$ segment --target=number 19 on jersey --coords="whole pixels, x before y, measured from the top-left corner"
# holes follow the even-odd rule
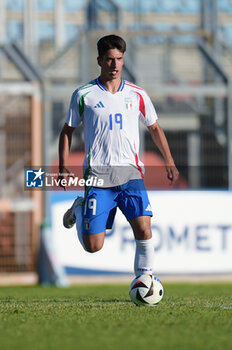
[[[109,122],[110,130],[113,130],[113,127],[117,127],[119,124],[119,128],[122,129],[122,115],[121,113],[117,113],[115,114],[110,114],[109,117]]]

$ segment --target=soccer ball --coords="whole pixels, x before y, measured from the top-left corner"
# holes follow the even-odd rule
[[[131,299],[136,305],[153,306],[157,304],[162,300],[164,292],[163,287],[161,283],[158,278],[152,275],[142,274],[134,279],[131,284],[130,287],[129,292]]]

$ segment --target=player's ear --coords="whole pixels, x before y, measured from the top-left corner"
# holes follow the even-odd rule
[[[98,56],[97,59],[98,65],[101,67],[102,60],[101,57]]]

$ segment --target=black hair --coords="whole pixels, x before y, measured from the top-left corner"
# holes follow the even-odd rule
[[[124,40],[124,39],[119,36],[112,34],[110,35],[105,36],[101,38],[100,38],[97,44],[98,53],[99,57],[102,57],[108,50],[113,49],[117,49],[121,52],[124,53],[126,50],[126,43]]]

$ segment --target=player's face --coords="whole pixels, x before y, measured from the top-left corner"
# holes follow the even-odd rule
[[[106,52],[103,57],[98,57],[98,63],[101,68],[101,75],[105,77],[106,79],[111,80],[119,78],[121,79],[121,75],[124,62],[124,54],[117,49],[111,49]]]

